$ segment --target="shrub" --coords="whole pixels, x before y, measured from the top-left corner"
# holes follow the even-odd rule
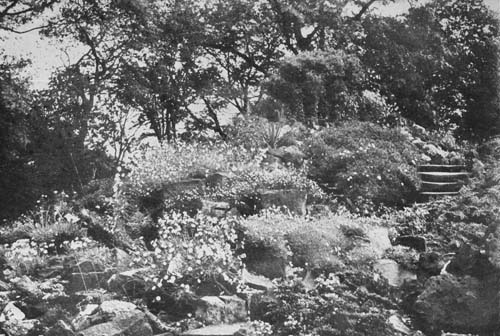
[[[229,128],[228,133],[229,140],[232,146],[245,148],[247,150],[255,150],[261,148],[265,148],[269,147],[274,148],[279,146],[282,138],[287,134],[290,129],[284,122],[272,122],[264,118],[256,116],[248,116],[246,117],[238,117],[234,118],[233,123]]]
[[[49,244],[45,243],[39,244],[28,239],[19,239],[11,245],[6,245],[0,246],[0,249],[3,250],[3,255],[7,265],[12,269],[17,276],[28,275],[32,275],[47,264]]]
[[[246,262],[253,264],[259,262],[263,253],[267,250],[268,255],[276,259],[284,259],[292,262],[293,266],[301,267],[319,273],[326,273],[343,269],[345,265],[366,265],[376,257],[375,252],[367,248],[363,248],[366,244],[366,231],[376,224],[364,219],[357,219],[346,216],[331,215],[320,219],[298,217],[276,212],[272,209],[250,217],[240,222],[240,231],[244,241],[244,251],[246,255]]]
[[[346,123],[338,127],[323,130],[307,143],[306,149],[310,163],[309,175],[314,181],[331,185],[353,204],[359,198],[370,201],[375,205],[400,206],[406,204],[414,199],[416,195],[416,167],[418,156],[416,149],[408,140],[407,136],[395,129],[389,129],[367,122],[358,122],[354,123]]]
[[[264,156],[264,151],[250,152],[238,147],[217,144],[213,146],[197,144],[180,144],[152,150],[142,155],[140,160],[136,159],[136,164],[132,165],[128,174],[118,174],[115,182],[114,213],[120,213],[121,218],[128,220],[138,210],[146,210],[155,218],[160,217],[162,211],[167,210],[180,212],[186,211],[193,215],[201,208],[201,198],[231,202],[234,205],[247,205],[249,200],[254,200],[258,205],[258,189],[297,189],[318,198],[322,196],[320,188],[312,181],[308,179],[306,167],[299,169],[290,166],[273,168],[261,164]],[[219,186],[207,186],[202,179],[216,172],[227,173],[228,181]],[[197,176],[197,179],[184,181],[193,183],[193,187],[186,188],[176,187],[174,183]],[[249,213],[260,210],[260,206],[255,205],[255,209],[251,209]]]
[[[54,243],[58,245],[63,241],[85,236],[87,232],[82,228],[80,216],[75,213],[72,202],[66,194],[61,193],[53,203],[43,198],[41,204],[33,211],[21,217],[13,223],[11,230],[17,233],[17,235],[26,237],[38,243]]]
[[[147,279],[152,282],[155,287],[162,288],[170,284],[181,285],[196,291],[202,291],[211,286],[212,295],[217,294],[222,291],[233,292],[237,284],[239,271],[241,264],[239,257],[233,251],[237,244],[237,237],[235,229],[235,219],[219,219],[199,214],[193,218],[185,214],[171,213],[158,221],[159,238],[151,242],[153,250],[147,251],[140,249],[135,251],[134,263],[142,267],[151,266]]]
[[[185,179],[204,177],[211,173],[223,171],[224,172],[229,172],[237,168],[238,166],[247,164],[253,159],[253,154],[241,148],[228,146],[224,144],[214,143],[179,143],[166,145],[160,148],[156,148],[136,153],[129,168],[130,172],[124,180],[124,190],[131,195],[140,196],[147,195],[156,190],[160,189],[167,184]]]

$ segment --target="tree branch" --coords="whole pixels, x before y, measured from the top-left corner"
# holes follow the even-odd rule
[[[0,25],[0,30],[3,30],[12,32],[18,34],[23,34],[31,32],[37,30],[39,30],[47,28],[53,26],[53,24],[47,24],[49,25],[40,26],[24,30],[19,30],[12,28]]]
[[[252,67],[261,72],[264,74],[267,74],[267,70],[257,63],[252,57],[241,52],[232,46],[224,45],[225,44],[209,43],[205,43],[205,47],[216,49],[223,52],[228,52],[233,54],[241,58],[248,64]]]
[[[362,6],[359,12],[353,17],[352,16],[352,20],[360,20],[361,18],[364,14],[377,0],[369,0],[368,2],[363,5]]]

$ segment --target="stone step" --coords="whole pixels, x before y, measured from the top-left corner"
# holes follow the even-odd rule
[[[417,171],[422,172],[461,172],[466,170],[466,166],[462,165],[444,165],[431,164],[427,165],[422,165],[417,167]]]
[[[240,329],[245,327],[247,325],[244,323],[238,323],[236,324],[230,324],[214,325],[192,330],[182,333],[182,336],[234,336]]]
[[[447,196],[456,195],[460,193],[458,192],[422,192],[419,194],[423,195],[432,196]]]
[[[423,192],[430,192],[434,191],[441,192],[456,192],[460,190],[460,189],[463,185],[463,183],[457,182],[432,182],[422,181],[420,191]]]
[[[456,182],[458,181],[467,179],[470,175],[470,173],[466,172],[418,172],[418,174],[423,182]]]

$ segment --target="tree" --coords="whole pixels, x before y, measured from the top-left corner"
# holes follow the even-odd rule
[[[402,18],[373,17],[363,22],[366,36],[361,45],[363,49],[362,59],[371,74],[370,80],[373,84],[372,90],[380,92],[391,103],[396,105],[403,116],[427,128],[442,129],[457,129],[456,133],[463,138],[478,140],[499,133],[498,82],[498,51],[494,41],[498,36],[498,23],[480,0],[457,1],[453,0],[442,0],[413,8]]]
[[[265,86],[269,94],[287,107],[291,116],[309,125],[319,123],[323,124],[330,122],[353,119],[366,119],[364,107],[366,102],[362,92],[366,89],[365,74],[360,61],[356,55],[348,54],[343,51],[332,50],[330,51],[301,53],[283,60],[277,74],[268,81]]]
[[[402,116],[426,128],[438,128],[439,124],[437,112],[440,108],[440,103],[434,99],[437,83],[434,77],[445,62],[444,57],[443,39],[436,27],[435,20],[432,14],[424,9],[412,9],[410,16],[402,19],[387,17],[371,17],[363,22],[364,32],[366,36],[361,43],[363,50],[361,58],[370,75],[371,90],[380,93],[389,103],[397,106]]]
[[[52,22],[47,22],[46,24],[40,25],[25,29],[20,29],[17,27],[27,24],[46,10],[51,8],[56,4],[60,2],[60,0],[0,0],[0,30],[21,34],[31,31],[45,28],[53,24]]]
[[[479,140],[483,140],[500,133],[500,79],[498,71],[499,57],[499,37],[500,22],[488,9],[482,0],[468,0],[464,1],[450,0],[440,0],[429,6],[435,13],[440,29],[443,34],[448,52],[446,59],[449,65],[440,75],[439,79],[445,87],[443,93],[455,98],[455,109],[460,112],[458,135],[464,138]],[[455,95],[450,95],[450,89],[455,90]]]

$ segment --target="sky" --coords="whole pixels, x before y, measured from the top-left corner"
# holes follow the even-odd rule
[[[56,42],[41,38],[36,31],[30,33],[19,35],[9,35],[3,42],[3,48],[7,55],[17,57],[24,57],[32,60],[32,66],[27,69],[26,73],[32,80],[33,86],[38,89],[46,87],[50,76],[53,71],[58,68],[70,64],[78,59],[81,54],[86,51],[81,48],[72,48],[69,53],[62,52],[60,46],[66,44],[63,42]],[[373,4],[373,9],[376,13],[395,16],[403,13],[410,8],[410,3],[415,3],[417,0],[396,0],[386,5],[378,4]],[[500,0],[484,0],[486,5],[500,16]],[[427,0],[418,0],[421,3]]]

